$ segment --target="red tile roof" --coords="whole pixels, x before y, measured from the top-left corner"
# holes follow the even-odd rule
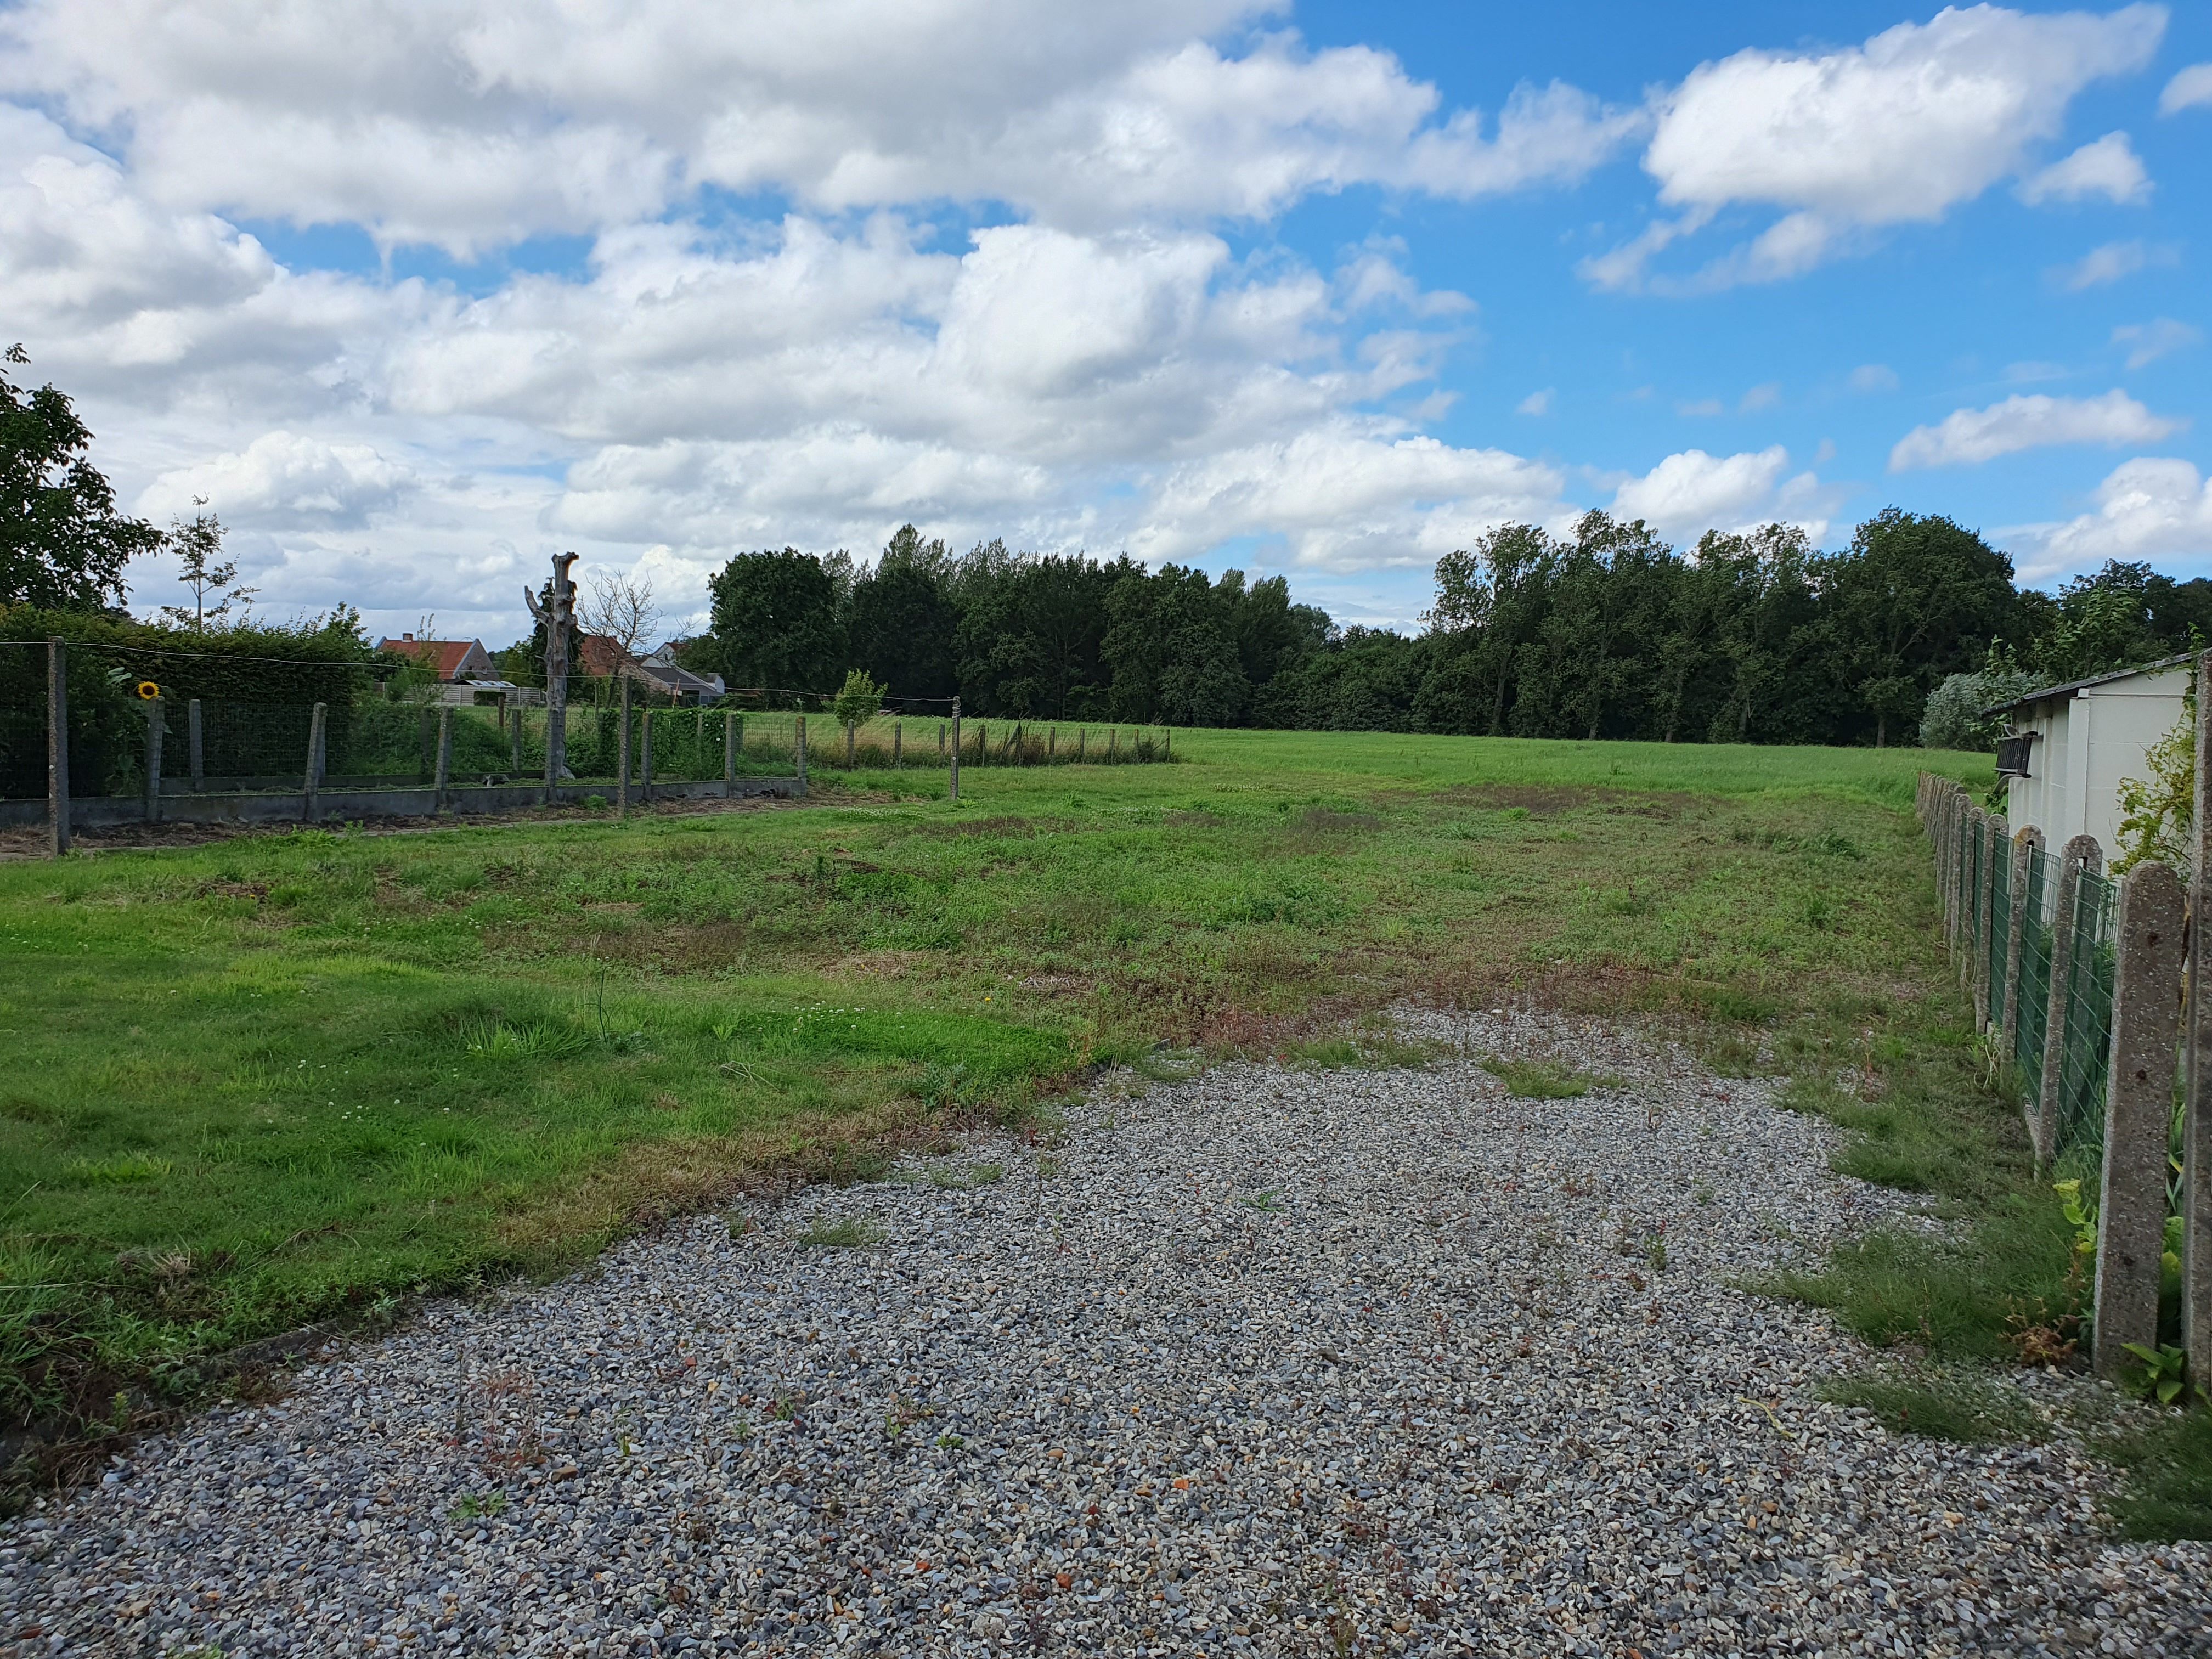
[[[495,666],[480,641],[440,641],[386,638],[379,642],[379,650],[407,657],[432,669],[441,680],[453,680],[460,676],[465,667],[471,672],[489,672]]]

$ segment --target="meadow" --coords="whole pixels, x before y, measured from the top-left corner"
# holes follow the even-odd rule
[[[965,769],[957,805],[940,772],[817,769],[809,803],[726,812],[586,817],[382,834],[339,827],[0,866],[0,1412],[13,1424],[138,1419],[208,1386],[226,1352],[314,1321],[390,1319],[413,1297],[572,1265],[629,1224],[782,1181],[872,1176],[893,1151],[978,1117],[1032,1126],[1102,1063],[1170,1070],[1237,1053],[1328,1066],[1403,1058],[1373,1017],[1403,999],[1492,1007],[1510,1000],[1648,1019],[1696,1044],[1723,1069],[1862,1070],[1883,1085],[1816,1104],[1858,1132],[1845,1167],[1991,1214],[2031,1188],[2025,1138],[1979,1074],[1965,1008],[1942,957],[1912,783],[1923,766],[1987,785],[1988,757],[1925,752],[1555,742],[1362,734],[1176,732],[1174,765]]]

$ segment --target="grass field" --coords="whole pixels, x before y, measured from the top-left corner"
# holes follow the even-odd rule
[[[201,1387],[211,1356],[311,1320],[388,1313],[410,1295],[572,1262],[634,1219],[778,1177],[868,1175],[890,1144],[963,1114],[1018,1117],[1103,1059],[1145,1060],[1160,1046],[1346,1060],[1345,1024],[1407,996],[1486,1006],[1508,997],[1672,1021],[1725,1066],[1760,1049],[1808,1077],[1845,1063],[1884,1083],[1830,1109],[1861,1132],[1850,1165],[1989,1214],[2027,1200],[2027,1150],[2008,1113],[1978,1084],[1965,1013],[1941,955],[1911,788],[1923,765],[1986,783],[1986,757],[1874,751],[1554,743],[1353,734],[1177,732],[1175,766],[966,769],[957,807],[937,772],[817,774],[805,807],[381,835],[306,830],[174,850],[0,865],[0,1402],[10,1421],[137,1412]]]

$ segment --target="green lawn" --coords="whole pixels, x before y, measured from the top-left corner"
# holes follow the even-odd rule
[[[1986,758],[1920,753],[1534,742],[1361,734],[1176,732],[1175,766],[965,769],[963,802],[949,805],[939,772],[817,774],[805,808],[378,835],[308,831],[174,850],[0,865],[0,1408],[10,1420],[100,1412],[116,1390],[187,1395],[219,1351],[321,1317],[387,1310],[410,1293],[571,1262],[633,1219],[775,1178],[867,1174],[890,1144],[963,1112],[1015,1115],[1102,1058],[1145,1056],[1158,1044],[1277,1052],[1409,994],[1484,1006],[1503,995],[1673,1019],[1724,1064],[1763,1042],[1797,1066],[1844,1055],[1898,1079],[1860,1143],[1885,1177],[1984,1204],[2025,1185],[2024,1149],[2007,1113],[1974,1085],[1963,1012],[1934,931],[1925,846],[1910,817],[1915,769],[1930,763],[1986,783]]]

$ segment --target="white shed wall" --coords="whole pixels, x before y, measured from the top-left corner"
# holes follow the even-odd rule
[[[2118,788],[2123,779],[2148,777],[2147,751],[2182,719],[2191,669],[2185,664],[2153,672],[2122,678],[2017,710],[2012,730],[2038,732],[2028,762],[2031,776],[2008,780],[2007,818],[2014,830],[2037,827],[2054,850],[2076,834],[2094,835],[2108,858],[2118,848]]]

